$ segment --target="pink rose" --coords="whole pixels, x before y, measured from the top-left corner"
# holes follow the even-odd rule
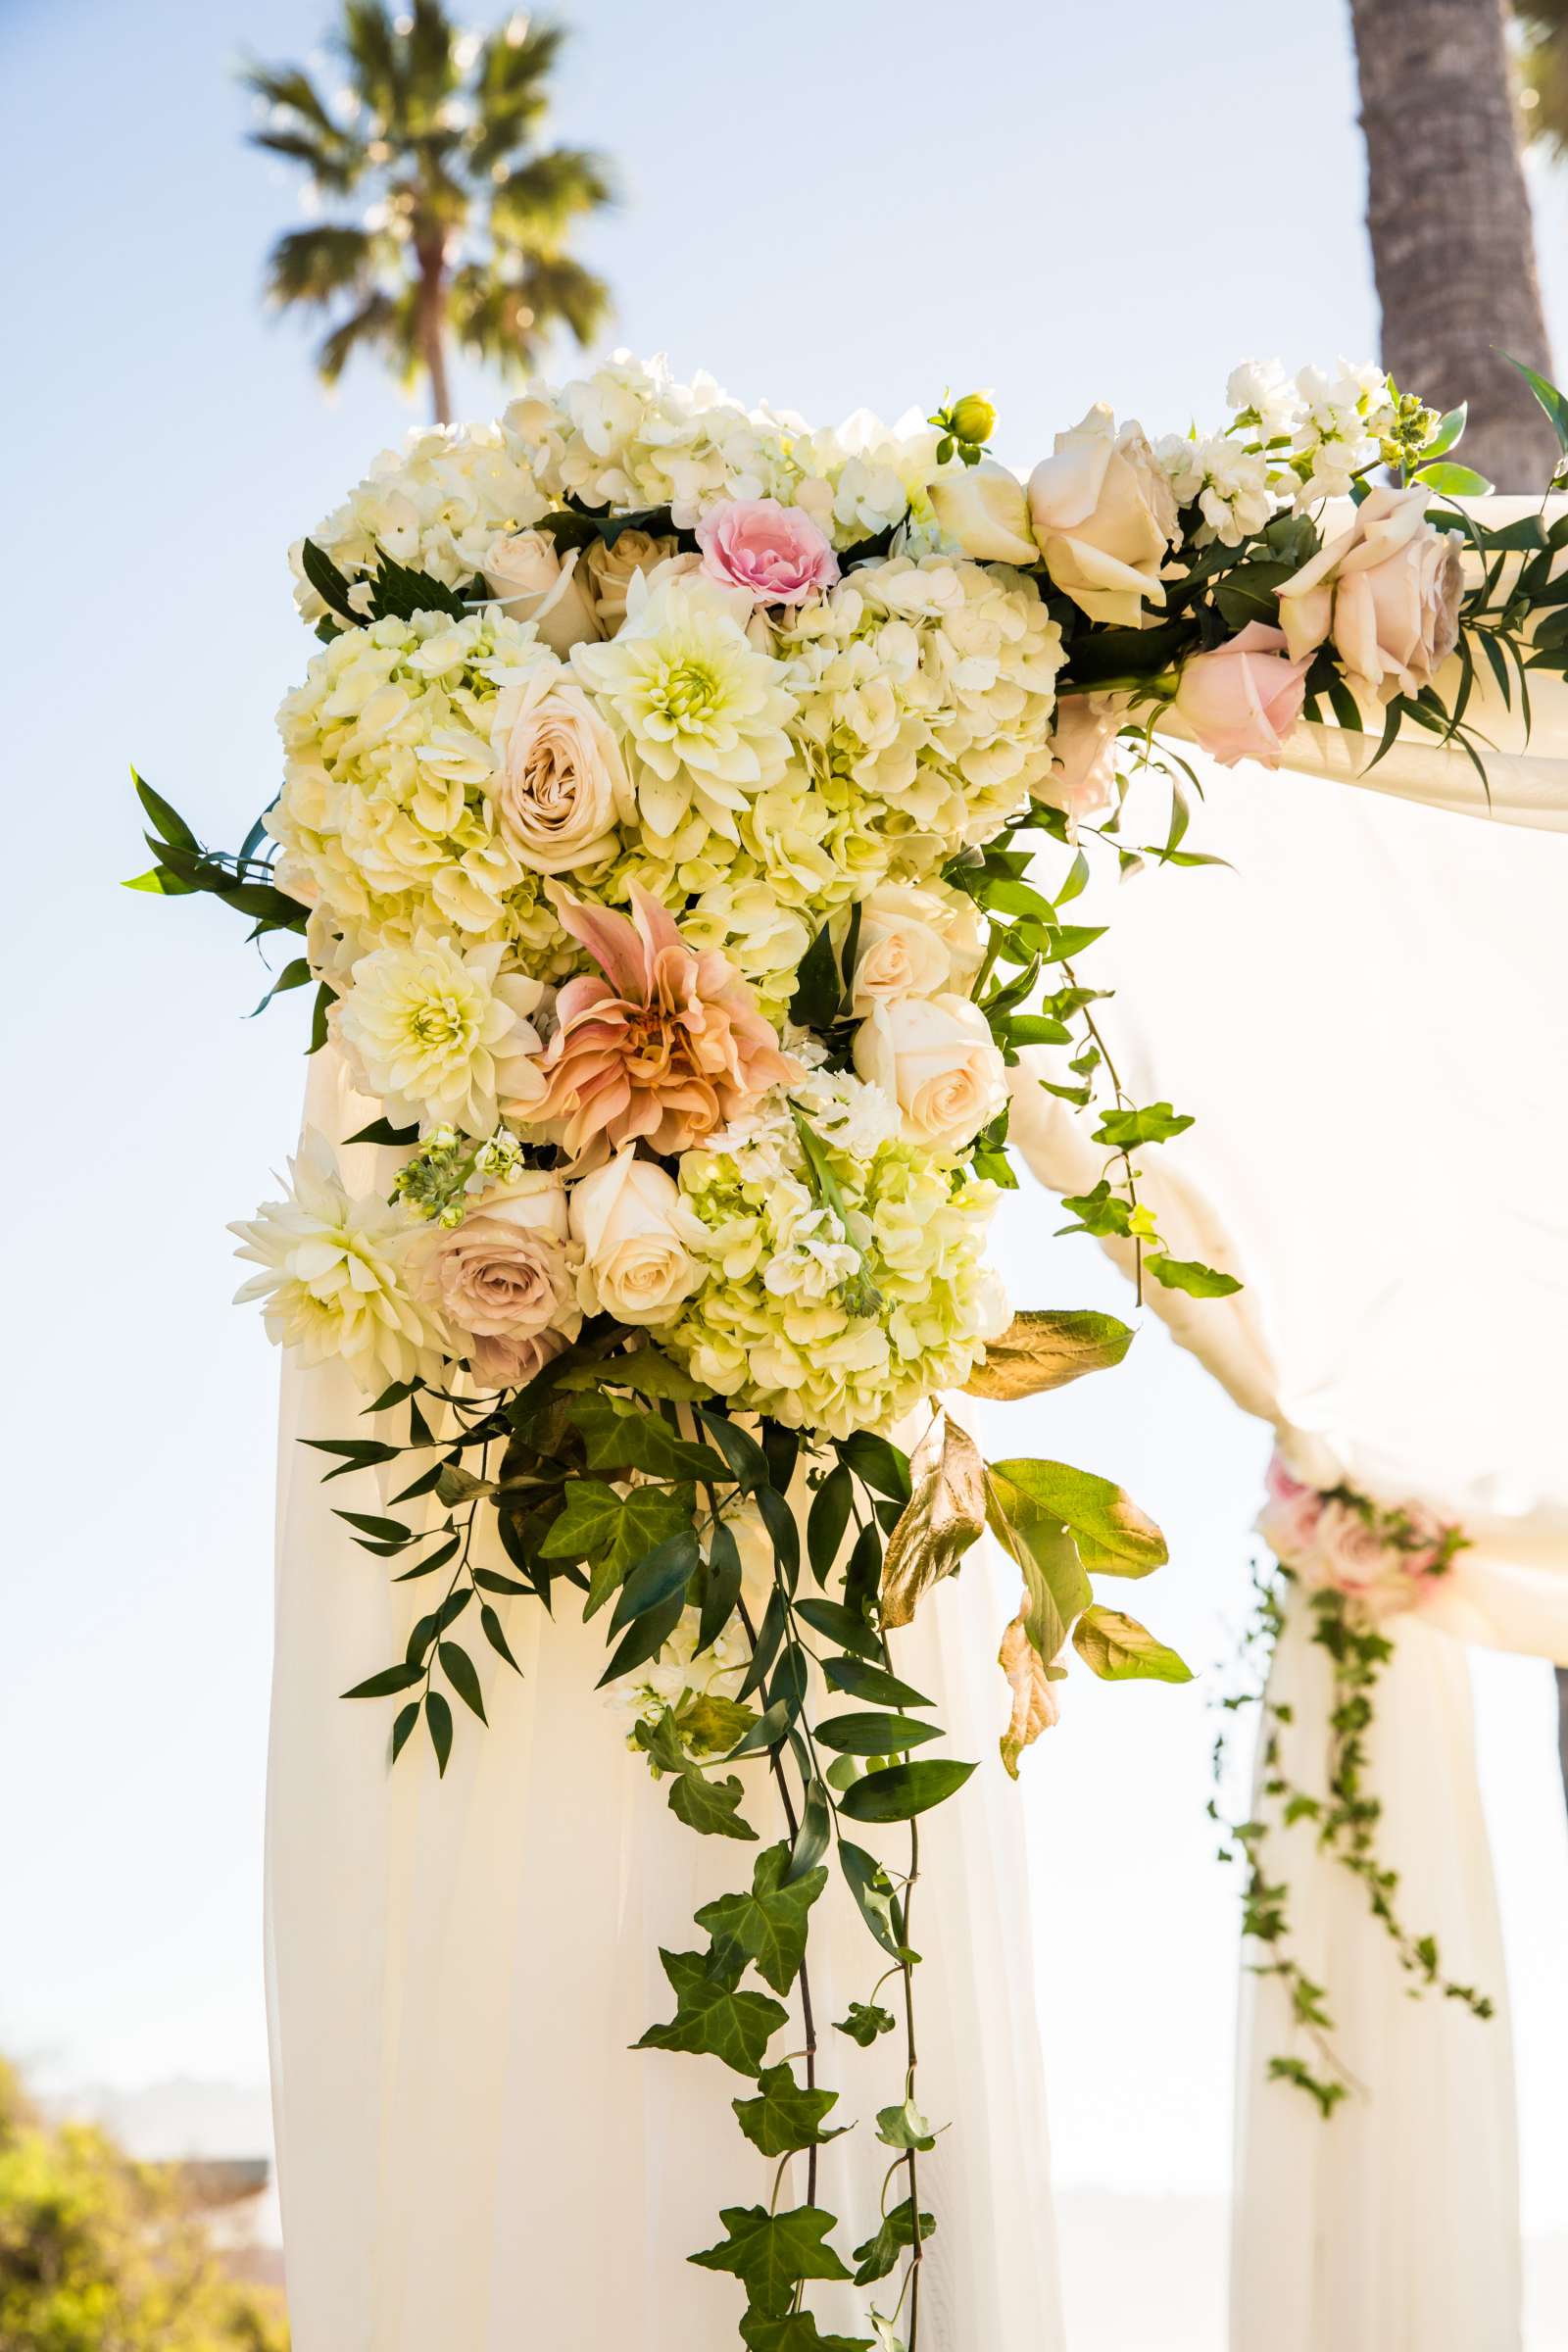
[[[1280,765],[1286,741],[1299,720],[1311,654],[1292,660],[1283,631],[1253,620],[1224,646],[1191,657],[1183,666],[1174,706],[1200,747],[1223,764],[1232,765],[1245,759],[1272,767]]]
[[[1117,731],[1131,697],[1103,692],[1066,695],[1058,701],[1050,746],[1052,763],[1050,776],[1031,786],[1034,799],[1062,810],[1075,819],[1092,818],[1109,806],[1115,793]]]
[[[439,1310],[481,1387],[520,1386],[575,1337],[582,1323],[574,1280],[581,1250],[570,1240],[565,1190],[558,1174],[531,1171],[478,1198],[457,1228],[434,1228],[416,1245],[415,1281],[422,1299]]]
[[[1454,652],[1463,587],[1460,534],[1436,530],[1426,519],[1428,493],[1418,485],[1407,490],[1374,489],[1357,510],[1350,527],[1279,587],[1279,614],[1292,657],[1308,656],[1330,637],[1348,673],[1386,701],[1397,692],[1416,694]]]
[[[840,578],[838,559],[823,531],[802,507],[784,507],[771,497],[759,500],[727,500],[709,510],[696,526],[704,572],[724,585],[745,590],[759,605],[799,605],[831,587]]]
[[[1271,1459],[1266,1474],[1267,1500],[1256,1522],[1256,1531],[1283,1565],[1293,1566],[1310,1550],[1325,1500],[1320,1491],[1293,1477],[1277,1452]]]

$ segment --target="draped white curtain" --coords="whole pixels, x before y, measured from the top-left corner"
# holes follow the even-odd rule
[[[1429,1607],[1393,1625],[1396,1652],[1380,1688],[1371,1782],[1385,1808],[1378,1848],[1400,1875],[1399,1908],[1417,1933],[1435,1932],[1446,1973],[1493,1992],[1499,2016],[1486,2024],[1439,1997],[1417,1999],[1349,1874],[1318,1854],[1308,1825],[1274,1832],[1269,1862],[1285,1853],[1301,1963],[1330,1992],[1336,2045],[1364,2088],[1325,2125],[1299,2090],[1265,2079],[1268,2055],[1298,2047],[1278,1982],[1249,1976],[1241,2034],[1231,2342],[1244,2352],[1518,2352],[1520,2321],[1512,2070],[1496,1906],[1478,1793],[1464,1640],[1568,1660],[1568,1387],[1561,1335],[1568,1306],[1568,1100],[1561,1082],[1568,1055],[1568,840],[1530,827],[1533,807],[1568,814],[1568,737],[1549,728],[1508,773],[1513,824],[1465,821],[1299,774],[1202,768],[1205,796],[1191,837],[1235,868],[1144,872],[1084,917],[1112,923],[1080,976],[1117,991],[1102,1017],[1123,1081],[1138,1102],[1167,1097],[1199,1123],[1149,1155],[1142,1185],[1172,1251],[1234,1271],[1247,1286],[1229,1299],[1199,1301],[1150,1284],[1147,1299],[1245,1409],[1270,1422],[1301,1476],[1444,1507],[1474,1539]],[[1026,1066],[1014,1091],[1013,1137],[1037,1174],[1060,1192],[1087,1189],[1106,1157]],[[1279,1642],[1268,1695],[1292,1710],[1287,1763],[1308,1787],[1323,1783],[1327,1663],[1298,1617]],[[1462,757],[1413,748],[1399,796],[1484,810]]]
[[[673,2007],[657,1949],[700,1946],[694,1907],[746,1880],[758,1847],[697,1837],[677,1823],[601,1693],[605,1627],[518,1600],[507,1612],[521,1682],[477,1643],[492,1727],[463,1720],[444,1783],[420,1734],[389,1772],[385,1703],[342,1703],[337,1694],[398,1655],[424,1594],[355,1544],[333,1506],[377,1510],[365,1479],[319,1483],[326,1458],[298,1441],[370,1432],[341,1367],[310,1371],[284,1370],[273,1700],[268,1817],[268,1949],[276,2130],[291,2315],[296,2352],[732,2352],[740,2289],[684,2258],[720,2238],[719,2204],[768,2203],[774,2169],[742,2138],[728,2104],[746,2085],[717,2061],[628,2047]],[[954,1752],[981,1762],[961,1797],[924,1823],[915,1916],[921,2103],[948,2131],[921,2169],[938,2227],[923,2268],[921,2340],[933,2352],[1060,2352],[1061,2337],[1020,1798],[997,1753],[1008,1701],[995,1650],[1017,1602],[1017,1573],[975,1555],[901,1640],[899,1670],[934,1700]],[[844,2217],[846,2247],[873,2233],[883,2166],[869,2119],[902,2092],[902,2036],[863,2053],[832,2027],[885,1966],[840,1886],[831,1884],[812,1918],[811,1959],[822,2079],[859,2128],[823,2150],[819,2200]],[[350,1095],[329,1048],[314,1062],[308,1117],[334,1141],[368,1123],[375,1107]],[[813,2288],[823,2330],[862,2335],[869,2290]],[[345,1155],[351,1182],[386,1184],[376,1154],[362,1146]],[[748,1808],[768,1837],[764,1786]],[[799,2022],[776,2047],[800,2047]]]

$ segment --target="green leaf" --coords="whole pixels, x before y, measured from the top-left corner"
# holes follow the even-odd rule
[[[452,1642],[441,1641],[437,1652],[441,1667],[452,1687],[475,1715],[483,1722],[487,1721],[479,1679],[471,1658],[462,1646]]]
[[[700,1408],[697,1417],[699,1424],[720,1450],[731,1473],[746,1492],[769,1484],[768,1462],[762,1447],[751,1434],[737,1426],[721,1413]]]
[[[728,1757],[742,1739],[756,1733],[762,1721],[751,1709],[717,1692],[696,1691],[683,1696],[675,1712],[675,1722],[684,1747],[693,1754]]]
[[[703,1593],[697,1648],[700,1655],[709,1649],[733,1619],[740,1593],[743,1570],[737,1544],[729,1524],[719,1521],[710,1529],[709,1553]]]
[[[395,1763],[418,1721],[420,1710],[419,1702],[416,1699],[400,1710],[394,1722],[391,1738],[391,1761]]]
[[[1556,434],[1560,450],[1568,457],[1568,398],[1546,378],[1511,355],[1505,353],[1500,355],[1521,373],[1549,419]]]
[[[1073,1629],[1072,1643],[1096,1675],[1107,1681],[1151,1679],[1173,1684],[1191,1682],[1193,1673],[1179,1655],[1161,1643],[1129,1615],[1095,1604],[1086,1610]]]
[[[987,1342],[984,1363],[971,1374],[964,1392],[992,1399],[1010,1400],[1055,1389],[1090,1373],[1114,1366],[1123,1359],[1135,1336],[1131,1328],[1112,1316],[1095,1311],[1057,1310],[1023,1310],[998,1339]]]
[[[584,1614],[591,1618],[624,1577],[629,1567],[691,1527],[690,1502],[666,1489],[639,1486],[623,1495],[602,1481],[575,1478],[566,1485],[564,1507],[538,1545],[541,1558],[589,1562],[593,1571],[592,1587]]]
[[[865,1432],[858,1432],[838,1445],[839,1453],[862,1483],[876,1493],[904,1504],[910,1500],[911,1479],[907,1455],[887,1440]]]
[[[670,1786],[669,1808],[685,1825],[702,1835],[720,1836],[744,1841],[755,1841],[759,1834],[740,1816],[738,1810],[744,1796],[744,1785],[738,1776],[731,1775],[719,1780],[710,1780],[699,1771],[693,1770],[681,1774]]]
[[[896,2266],[901,2252],[915,2242],[914,2210],[910,2200],[906,2199],[886,2216],[875,2235],[854,2250],[854,2258],[858,2266],[854,2278],[856,2285],[863,2285],[887,2276]],[[920,2213],[918,2236],[922,2242],[934,2234],[936,2226],[933,2215]]]
[[[366,1144],[389,1148],[405,1148],[417,1140],[417,1126],[399,1129],[383,1117],[375,1120],[344,1140],[346,1145]]]
[[[821,1031],[831,1028],[838,1015],[843,994],[843,982],[828,924],[824,923],[813,939],[798,969],[796,990],[790,1005],[790,1017],[801,1027]]]
[[[936,2136],[922,2113],[907,2098],[901,2104],[888,2106],[878,2112],[876,2137],[885,2144],[900,2149],[928,2152],[936,2146]]]
[[[1093,1592],[1071,1534],[1060,1514],[1039,1504],[1026,1490],[994,1473],[988,1474],[989,1518],[992,1531],[1022,1571],[1025,1585],[1024,1625],[1031,1644],[1042,1659],[1052,1661],[1064,1644],[1071,1621],[1093,1599]]]
[[[880,1637],[860,1616],[839,1603],[823,1598],[808,1596],[794,1603],[796,1615],[813,1631],[834,1642],[842,1648],[873,1662],[880,1658],[882,1647]]]
[[[439,1775],[443,1778],[450,1758],[453,1737],[453,1721],[450,1706],[442,1694],[433,1690],[426,1692],[424,1704],[427,1729],[437,1758]]]
[[[1441,417],[1432,439],[1427,443],[1422,455],[1424,460],[1429,461],[1439,458],[1457,445],[1465,429],[1468,412],[1468,403],[1461,403]]]
[[[732,2101],[732,2106],[743,2132],[763,2155],[774,2159],[810,2146],[822,2144],[841,2134],[846,2126],[824,2131],[821,2123],[839,2098],[835,2091],[808,2089],[798,2084],[789,2063],[766,2068],[760,2076],[757,2096]]]
[[[131,772],[133,785],[142,807],[164,843],[172,848],[200,854],[200,845],[195,834],[169,803],[165,800],[132,768]]]
[[[727,1483],[730,1475],[722,1459],[710,1448],[679,1439],[659,1414],[599,1395],[573,1396],[566,1406],[566,1417],[584,1436],[589,1471],[612,1473],[634,1468],[656,1478]]]
[[[697,1401],[711,1394],[670,1357],[652,1348],[641,1348],[635,1351],[573,1366],[561,1377],[557,1385],[564,1392],[596,1391],[603,1388],[623,1389],[648,1396],[678,1401]]]
[[[1165,1563],[1169,1553],[1159,1529],[1113,1483],[1065,1464],[1034,1459],[1008,1459],[991,1466],[992,1494],[1010,1530],[1026,1529],[1036,1517],[1063,1523],[1071,1530],[1085,1567],[1139,1577]],[[993,1525],[1010,1551],[1015,1547],[993,1513]],[[1087,1602],[1087,1595],[1065,1614],[1073,1615]]]
[[[1109,1110],[1103,1113],[1101,1124],[1092,1139],[1095,1143],[1125,1151],[1147,1144],[1168,1140],[1190,1128],[1195,1122],[1191,1115],[1175,1113],[1171,1102],[1160,1102],[1139,1108]]]
[[[894,1755],[942,1736],[938,1728],[902,1714],[864,1712],[846,1714],[828,1719],[817,1728],[815,1738],[836,1752],[880,1756]]]
[[[750,2309],[740,2321],[740,2335],[749,2352],[876,2352],[872,2339],[849,2338],[837,2334],[822,2335],[813,2315],[805,2309],[776,2316]]]
[[[521,1670],[511,1649],[499,1615],[490,1604],[481,1604],[480,1620],[483,1632],[492,1648],[520,1676]]]
[[[828,1847],[832,1827],[832,1809],[826,1788],[820,1781],[812,1780],[807,1788],[800,1827],[790,1856],[788,1876],[791,1883],[803,1881],[814,1875],[818,1862]]]
[[[423,1679],[421,1666],[404,1661],[378,1673],[341,1694],[345,1698],[378,1697],[393,1694],[411,1688]]]
[[[598,1688],[602,1688],[655,1657],[679,1625],[684,1609],[684,1594],[677,1592],[662,1604],[637,1618],[627,1630],[600,1679]]]
[[[761,1993],[736,1990],[741,1963],[718,1954],[675,1953],[661,1949],[660,1958],[678,2001],[676,2015],[668,2024],[649,2028],[636,2046],[714,2055],[739,2074],[759,2076],[767,2041],[788,2017],[783,2005]]]
[[[883,1865],[861,1846],[840,1837],[837,1849],[842,1873],[852,1891],[865,1925],[876,1942],[896,1959],[912,1962],[918,1958],[905,1943],[903,1913],[893,1883]]]
[[[1447,497],[1478,497],[1490,495],[1494,487],[1485,476],[1469,466],[1449,463],[1424,464],[1410,477],[1412,483],[1418,483]]]
[[[765,1849],[756,1860],[751,1892],[736,1892],[708,1903],[695,1916],[716,1945],[728,1943],[757,1966],[759,1973],[778,1992],[788,1992],[805,1957],[809,1910],[821,1893],[827,1879],[826,1869],[814,1868],[789,1882],[790,1849],[782,1842]]]
[[[443,1463],[435,1487],[438,1499],[449,1508],[485,1498],[497,1491],[496,1482],[476,1476],[457,1464]]]
[[[860,1822],[883,1823],[907,1820],[944,1801],[967,1781],[976,1766],[950,1758],[922,1759],[867,1774],[847,1790],[840,1801],[840,1814]]]
[[[1224,1297],[1235,1293],[1243,1287],[1238,1279],[1196,1261],[1178,1261],[1162,1251],[1145,1256],[1145,1269],[1165,1288],[1178,1290],[1198,1298]]]
[[[1238,632],[1253,621],[1278,625],[1277,588],[1293,573],[1289,563],[1259,560],[1240,564],[1214,585],[1213,599],[1225,620]]]
[[[700,1548],[695,1529],[686,1526],[658,1545],[629,1574],[620,1592],[611,1621],[610,1634],[617,1634],[628,1624],[685,1594],[686,1589],[701,1560]]]
[[[359,612],[349,600],[349,581],[335,564],[311,538],[305,538],[301,548],[301,567],[307,579],[330,610],[351,626],[364,627],[368,615]]]
[[[270,987],[258,1004],[251,1017],[259,1015],[277,995],[289,992],[309,983],[312,975],[308,959],[298,956],[286,963]]]
[[[813,1494],[808,1515],[807,1534],[808,1558],[818,1583],[825,1587],[837,1557],[850,1518],[853,1501],[853,1483],[850,1471],[842,1462],[836,1465]]]
[[[852,2001],[846,2018],[837,2022],[835,2028],[863,2048],[869,2048],[879,2036],[896,2031],[896,2019],[889,2011],[879,2005]]]
[[[830,1657],[823,1661],[824,1676],[831,1687],[848,1694],[890,1708],[928,1707],[935,1703],[910,1686],[877,1666],[858,1657]]]
[[[736,2276],[745,2283],[750,2301],[761,2314],[780,2317],[789,2312],[798,2285],[807,2279],[848,2280],[851,2275],[835,2251],[824,2242],[836,2217],[822,2209],[807,2205],[774,2215],[758,2206],[721,2209],[720,2219],[728,2235],[722,2243],[688,2258],[698,2266]]]
[[[387,1518],[338,1509],[334,1513],[353,1527],[384,1544],[402,1545],[413,1540],[411,1529],[400,1522]]]

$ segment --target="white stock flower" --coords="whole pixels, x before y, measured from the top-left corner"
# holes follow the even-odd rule
[[[1297,430],[1302,402],[1294,382],[1286,376],[1282,364],[1277,360],[1265,361],[1248,360],[1233,369],[1226,385],[1226,400],[1233,412],[1255,418],[1258,438],[1266,442],[1287,438]]]
[[[1181,506],[1198,504],[1203,520],[1195,543],[1200,545],[1214,539],[1233,546],[1262,531],[1276,510],[1269,464],[1262,454],[1245,449],[1236,439],[1225,436],[1199,438],[1167,436],[1158,441],[1155,452]]]
[[[332,1006],[331,1023],[367,1092],[381,1099],[393,1123],[453,1124],[471,1136],[487,1137],[498,1124],[500,1099],[522,1106],[541,1097],[545,1089],[533,1059],[542,1043],[528,1016],[538,1007],[544,991],[538,980],[500,971],[506,950],[500,943],[464,950],[438,935],[420,931],[411,945],[381,948],[354,963],[351,989]]]
[[[1303,507],[1322,499],[1348,495],[1356,475],[1377,461],[1380,437],[1395,420],[1386,373],[1374,364],[1352,365],[1342,360],[1335,375],[1315,367],[1302,368],[1295,380],[1303,413],[1298,425],[1291,455],[1301,481],[1298,504]]]
[[[308,1365],[341,1357],[364,1392],[374,1396],[390,1384],[439,1372],[443,1334],[411,1294],[406,1276],[410,1252],[423,1229],[413,1218],[375,1195],[354,1198],[346,1192],[325,1137],[309,1129],[291,1164],[288,1198],[262,1204],[254,1219],[230,1225],[242,1246],[236,1254],[263,1267],[236,1292],[236,1301],[262,1300],[268,1333],[276,1345],[297,1348]]]

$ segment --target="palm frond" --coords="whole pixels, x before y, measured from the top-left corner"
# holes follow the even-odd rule
[[[615,192],[606,160],[587,150],[558,148],[539,154],[498,182],[491,206],[491,226],[498,243],[542,253],[556,253],[573,220],[615,201]]]
[[[527,373],[536,367],[548,335],[559,325],[566,325],[581,346],[591,341],[609,314],[611,296],[605,283],[570,259],[533,261],[519,272],[501,272],[482,264],[467,264],[453,276],[448,303],[454,334],[464,347],[510,377]]]
[[[401,123],[405,110],[405,94],[397,37],[387,11],[378,0],[345,0],[339,44],[353,74],[360,97],[385,129]]]
[[[486,172],[524,145],[537,131],[548,115],[549,97],[546,85],[566,37],[564,28],[554,24],[515,19],[488,39],[481,50],[472,81],[478,121],[469,147],[477,171]]]
[[[317,349],[318,374],[325,385],[336,386],[351,357],[361,348],[381,349],[401,359],[396,347],[396,307],[391,298],[379,290],[372,291],[361,305],[330,331]]]
[[[281,234],[272,247],[267,265],[268,297],[279,307],[324,305],[343,294],[362,289],[374,267],[374,240],[368,231],[347,225],[318,224]]]
[[[609,318],[612,305],[608,283],[567,256],[541,258],[528,266],[522,281],[523,291],[542,327],[565,324],[580,347],[589,344]]]
[[[289,111],[326,136],[337,136],[338,126],[308,74],[298,67],[270,68],[258,62],[243,67],[240,76],[242,83],[270,106]]]

